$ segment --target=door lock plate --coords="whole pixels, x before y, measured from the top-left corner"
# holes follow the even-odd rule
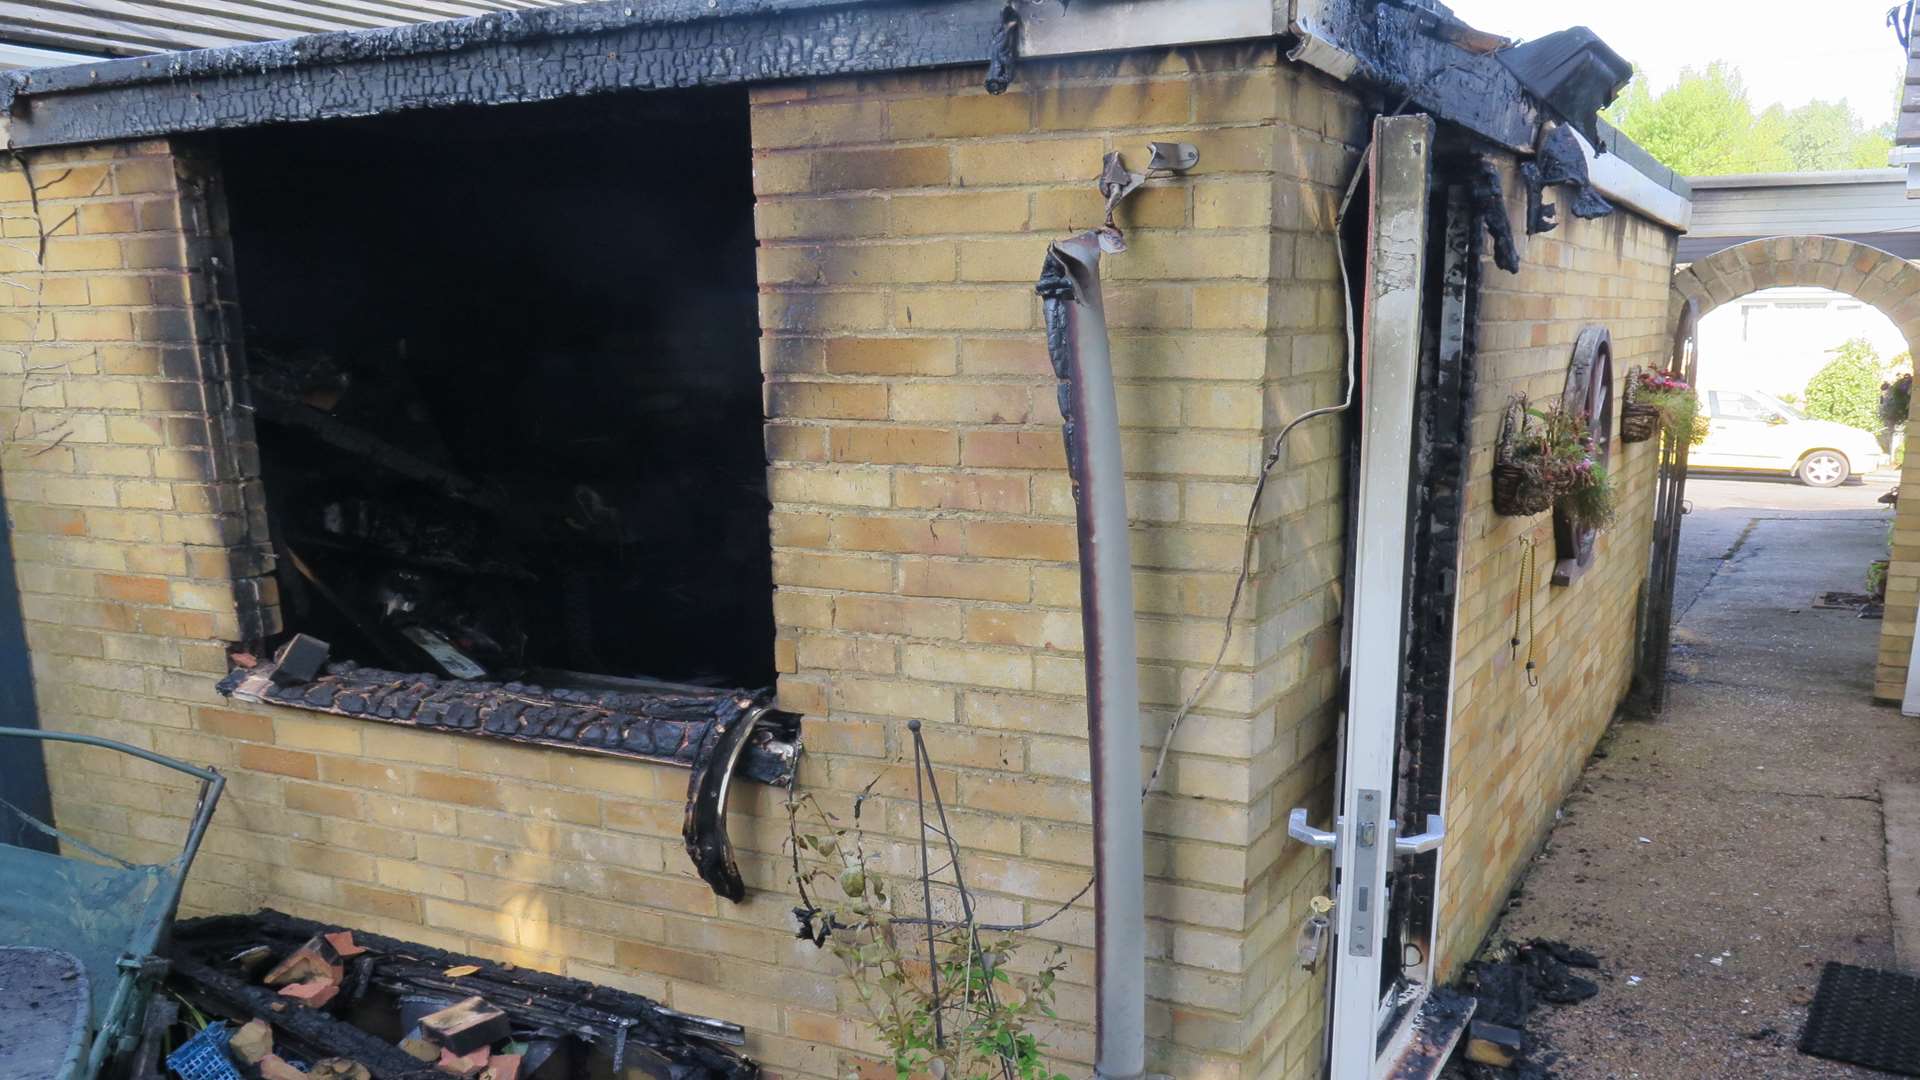
[[[1380,839],[1383,797],[1378,789],[1362,789],[1357,793],[1356,816],[1352,836],[1354,845],[1353,876],[1347,887],[1353,899],[1351,904],[1343,904],[1348,912],[1347,939],[1351,956],[1373,956],[1380,898],[1374,894],[1381,858]]]

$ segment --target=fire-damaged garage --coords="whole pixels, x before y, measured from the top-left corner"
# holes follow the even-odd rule
[[[733,1053],[795,1078],[934,1072],[863,1018],[874,985],[1048,985],[1019,1023],[1032,1075],[1363,1076],[1410,1046],[1431,1002],[1471,955],[1627,684],[1658,448],[1613,447],[1619,507],[1564,585],[1520,572],[1521,551],[1557,554],[1552,517],[1491,512],[1499,418],[1563,396],[1604,414],[1625,371],[1664,364],[1664,302],[1686,189],[1560,94],[1559,82],[1606,97],[1625,69],[1585,32],[1514,46],[1415,0],[1129,0],[1127,4],[968,0],[658,0],[585,4],[0,77],[11,157],[0,162],[0,369],[1,471],[41,724],[192,762],[230,781],[181,893],[188,1002],[267,1027],[297,1057],[363,1000],[435,989],[434,1011],[382,1017],[379,1060],[421,1025],[444,1054],[507,1056],[560,1016],[599,1054],[640,1038],[635,1055],[734,1071]],[[55,824],[118,859],[177,859],[183,790],[144,759],[102,766],[51,746],[47,771]],[[857,943],[871,926],[897,927],[902,959],[863,969]],[[936,1051],[956,1036],[983,996],[924,1012]],[[1574,350],[1610,332],[1612,375]],[[884,915],[848,910],[885,888]]]
[[[604,677],[640,677],[720,687],[770,686],[773,630],[746,104],[739,89],[578,100],[485,111],[466,109],[227,133],[219,137],[245,357],[284,627],[329,641],[336,659],[452,677],[606,688]]]

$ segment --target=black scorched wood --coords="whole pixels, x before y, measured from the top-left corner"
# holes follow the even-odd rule
[[[453,470],[427,460],[407,450],[254,381],[250,385],[253,408],[260,419],[309,432],[332,447],[344,451],[369,464],[423,484],[457,500],[479,506],[497,509],[505,508],[501,496]]]
[[[184,986],[187,997],[239,1021],[256,1017],[268,1021],[276,1030],[277,1042],[285,1042],[304,1053],[348,1057],[367,1067],[374,1080],[409,1080],[431,1070],[396,1046],[322,1010],[308,1008],[268,988],[221,971],[192,956],[176,955],[172,963],[172,980]]]
[[[641,995],[561,976],[501,965],[482,959],[356,930],[353,940],[369,951],[361,960],[371,969],[370,984],[390,992],[457,998],[478,995],[510,1014],[516,1028],[538,1027],[565,1033],[606,1052],[618,1062],[625,1055],[638,1054],[656,1075],[674,1080],[756,1080],[759,1065],[727,1048],[744,1043],[744,1031],[738,1024],[680,1013]],[[226,957],[249,945],[267,944],[280,956],[314,935],[343,928],[264,909],[251,915],[228,915],[182,921],[176,929],[174,971],[191,989],[232,1004],[226,1007],[261,1017],[305,1042],[362,1060],[377,1080],[434,1074],[393,1046],[323,1012],[290,1005],[274,1013],[271,1006],[286,999],[217,969]],[[447,977],[446,970],[472,966],[473,974]]]
[[[276,685],[273,664],[234,671],[218,685],[222,693],[241,701],[278,705],[421,728],[437,728],[463,734],[690,766],[696,765],[711,726],[759,712],[765,716],[738,754],[740,774],[762,783],[785,785],[795,764],[797,717],[769,709],[770,691],[728,690],[663,685],[661,689],[575,690],[515,682],[445,679],[428,674],[395,672],[342,661],[311,682]]]

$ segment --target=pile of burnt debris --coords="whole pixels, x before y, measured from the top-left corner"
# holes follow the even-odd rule
[[[595,1075],[622,1076],[630,1064],[661,1080],[754,1080],[759,1066],[732,1049],[745,1043],[739,1025],[674,1011],[638,994],[262,910],[254,915],[205,918],[179,923],[167,988],[187,1013],[167,1065],[180,1077],[220,1076],[256,1080],[449,1080],[554,1080]]]
[[[1450,1080],[1543,1080],[1552,1076],[1557,1056],[1536,1033],[1528,1031],[1528,1019],[1542,1004],[1569,1005],[1585,1001],[1599,992],[1595,982],[1574,973],[1574,969],[1598,969],[1600,960],[1592,953],[1559,942],[1537,940],[1503,945],[1470,965],[1463,981],[1464,992],[1475,1000],[1475,1010],[1459,1055],[1443,1076]]]

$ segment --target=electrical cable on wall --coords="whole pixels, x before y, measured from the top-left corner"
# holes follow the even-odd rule
[[[1210,666],[1177,710],[1162,741],[1154,766],[1144,783],[1143,798],[1154,790],[1180,727],[1217,676],[1233,640],[1234,620],[1250,576],[1257,535],[1256,520],[1262,496],[1291,431],[1307,420],[1342,412],[1352,406],[1356,383],[1357,346],[1356,315],[1354,307],[1343,228],[1354,197],[1367,170],[1371,144],[1361,152],[1360,163],[1348,185],[1336,217],[1334,233],[1344,301],[1347,366],[1344,398],[1338,404],[1309,410],[1294,417],[1279,432],[1261,466],[1248,509],[1241,562],[1225,617],[1221,644]]]
[[[1535,634],[1534,601],[1537,580],[1536,565],[1536,541],[1530,534],[1521,539],[1522,549],[1516,586],[1514,628],[1510,644],[1512,657],[1517,659],[1521,643],[1521,624],[1523,603],[1526,622],[1526,649],[1525,674],[1530,687],[1539,687],[1535,657]]]

